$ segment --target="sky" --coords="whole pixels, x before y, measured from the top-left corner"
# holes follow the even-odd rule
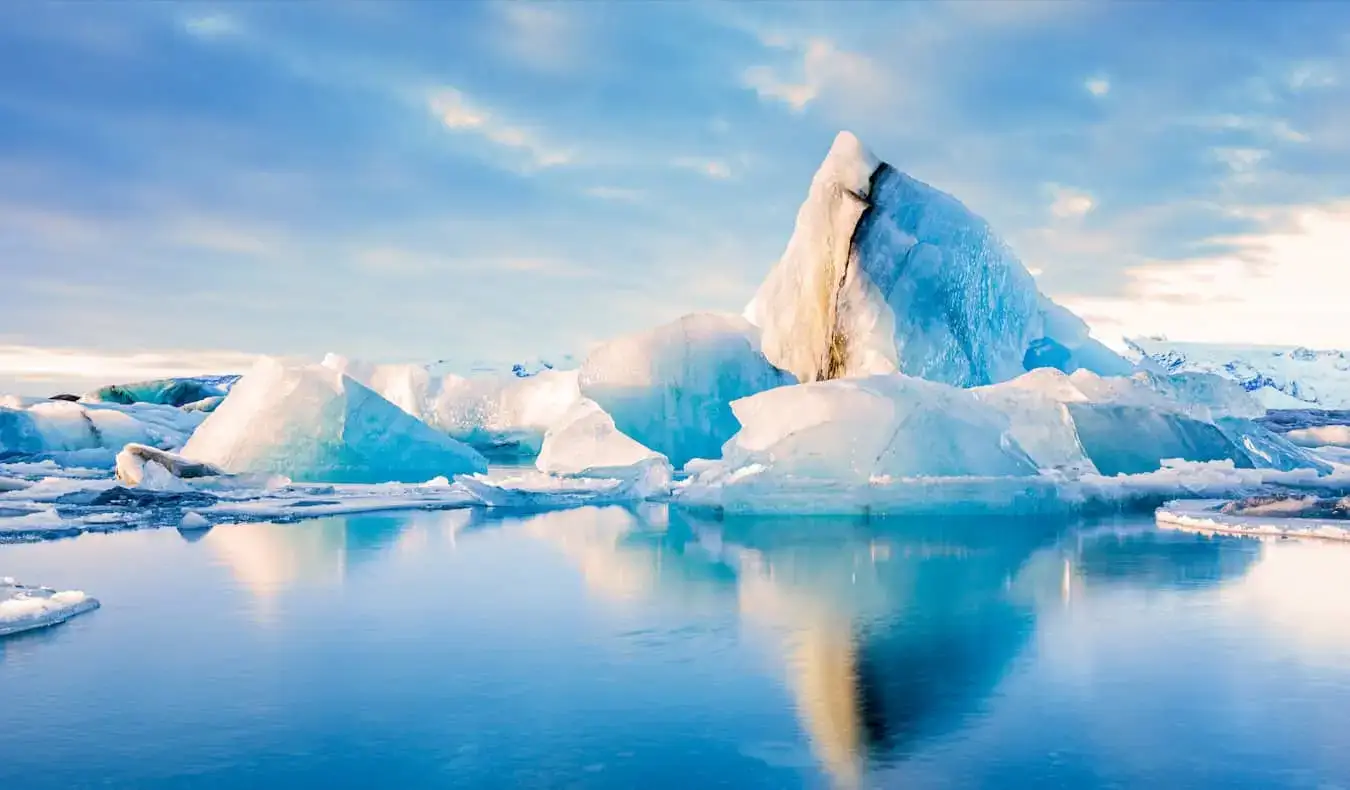
[[[595,343],[700,310],[739,312],[785,246],[812,174],[839,130],[848,128],[891,165],[957,196],[1008,240],[1049,295],[1079,313],[1106,342],[1138,333],[1187,340],[1350,348],[1350,3],[854,2],[443,2],[213,3],[0,3],[0,391],[50,394],[47,390],[180,373],[242,370],[256,353],[319,359],[328,350],[375,361],[501,361],[584,351]]]

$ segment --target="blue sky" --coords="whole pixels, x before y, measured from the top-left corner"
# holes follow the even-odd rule
[[[1333,3],[956,3],[548,3],[57,3],[0,5],[0,390],[44,391],[79,370],[94,378],[240,366],[248,353],[318,356],[331,350],[375,360],[502,360],[574,350],[696,310],[740,310],[784,247],[811,176],[838,129],[852,129],[884,160],[959,197],[1009,239],[1048,293],[1081,313],[1107,341],[1126,333],[1164,333],[1173,338],[1350,347],[1350,5]]]

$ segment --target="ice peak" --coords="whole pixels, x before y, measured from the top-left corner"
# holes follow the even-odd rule
[[[852,132],[841,130],[837,135],[829,151],[816,174],[815,180],[837,184],[843,188],[860,195],[867,195],[872,174],[881,163]]]

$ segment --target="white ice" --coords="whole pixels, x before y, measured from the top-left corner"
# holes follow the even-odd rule
[[[206,416],[199,412],[188,412],[173,406],[141,403],[128,405],[41,400],[37,401],[13,401],[7,406],[0,406],[0,457],[47,458],[69,462],[96,461],[98,465],[111,465],[113,455],[129,442],[167,449],[181,447]]]
[[[769,360],[804,382],[897,371],[964,387],[1008,380],[1033,367],[1086,368],[1105,374],[1124,374],[1133,367],[1088,336],[1087,324],[1040,293],[1031,275],[988,225],[954,198],[877,161],[851,133],[841,132],[814,178],[785,253],[746,309],[746,317],[763,330],[762,346]]]
[[[628,478],[645,473],[645,467],[656,465],[670,467],[668,460],[662,455],[642,445],[616,428],[613,418],[593,401],[583,398],[576,403],[559,422],[546,433],[541,451],[536,460],[536,466],[541,472],[563,476],[613,477]]]
[[[688,315],[650,331],[618,338],[593,349],[580,370],[579,390],[611,416],[618,429],[642,445],[664,455],[678,468],[693,458],[716,458],[722,445],[740,428],[730,406],[732,401],[793,382],[790,376],[769,363],[760,351],[758,331],[741,317],[707,313]]]
[[[1036,473],[1036,466],[1009,433],[1008,418],[967,391],[920,379],[895,374],[852,379],[842,379],[776,388],[731,404],[742,428],[723,448],[721,461],[690,466],[703,486],[755,477],[759,484],[790,488],[811,480],[837,485],[858,485],[882,477],[1022,476]]]
[[[1316,407],[1326,409],[1350,409],[1350,354],[1337,350],[1313,350],[1304,348],[1228,345],[1178,342],[1155,338],[1133,338],[1128,341],[1133,355],[1143,361],[1170,372],[1206,372],[1230,379],[1251,392],[1269,409],[1290,409]]]
[[[1168,502],[1156,511],[1155,518],[1160,526],[1194,531],[1241,535],[1260,538],[1297,537],[1350,541],[1350,521],[1333,519],[1301,518],[1296,515],[1282,516],[1278,513],[1257,515],[1231,515],[1218,511],[1226,500],[1186,500]]]
[[[437,476],[486,471],[486,460],[471,448],[435,430],[347,376],[323,365],[287,366],[273,359],[263,359],[233,387],[229,396],[196,431],[181,452],[188,459],[212,465],[232,474],[281,474],[298,481],[368,483],[424,480]]]
[[[10,577],[0,578],[0,637],[61,623],[77,615],[98,608],[100,602],[81,591],[58,591],[48,588],[23,586]]]

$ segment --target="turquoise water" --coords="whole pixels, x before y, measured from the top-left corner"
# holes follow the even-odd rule
[[[650,505],[499,518],[466,511],[347,517],[297,524],[218,527],[199,537],[161,529],[0,548],[0,574],[100,596],[103,608],[60,627],[0,642],[0,786],[30,788],[119,787],[1041,787],[1350,787],[1350,545],[1208,537],[1156,530],[1148,519],[1081,524],[1003,520],[862,521],[821,519],[697,520]]]

